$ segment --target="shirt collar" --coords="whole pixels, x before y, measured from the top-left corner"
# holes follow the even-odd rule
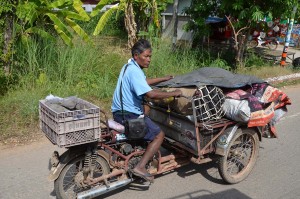
[[[133,58],[131,58],[131,62],[135,63],[133,64],[135,65],[140,69],[142,69],[138,64]],[[129,61],[129,63],[130,63],[130,62]]]

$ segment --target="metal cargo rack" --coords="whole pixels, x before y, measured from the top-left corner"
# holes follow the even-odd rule
[[[166,135],[166,139],[173,143],[171,145],[177,145],[195,155],[199,157],[205,154],[212,152],[214,149],[213,145],[217,138],[224,132],[226,128],[237,123],[235,121],[229,120],[223,117],[224,114],[220,108],[223,106],[220,104],[223,99],[222,95],[212,95],[210,99],[208,98],[205,99],[196,97],[191,98],[191,103],[193,110],[193,115],[187,115],[189,116],[182,115],[165,108],[156,105],[150,104],[150,109],[149,116],[153,121],[159,125]],[[218,109],[214,110],[210,107],[219,107]]]

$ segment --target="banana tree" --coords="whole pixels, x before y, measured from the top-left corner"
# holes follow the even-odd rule
[[[149,26],[153,26],[158,29],[160,29],[160,11],[166,7],[166,3],[173,1],[171,0],[162,0],[157,2],[156,0],[121,0],[113,6],[102,15],[95,29],[93,34],[96,35],[100,34],[112,15],[117,13],[117,14],[121,11],[125,13],[124,23],[128,34],[128,47],[131,48],[138,38],[138,33],[147,32]],[[93,17],[99,14],[101,9],[106,5],[111,4],[113,0],[101,0],[91,14],[92,18]]]
[[[33,34],[37,34],[43,37],[51,38],[52,37],[50,32],[46,30],[46,26],[53,27],[57,33],[67,45],[73,45],[72,40],[75,34],[76,34],[84,40],[89,42],[89,38],[87,34],[75,21],[89,21],[90,18],[83,8],[81,0],[56,0],[52,1],[44,0],[20,0],[17,6],[16,13],[18,18],[21,22],[21,35],[23,39],[27,39],[29,35]]]
[[[12,0],[6,0],[8,1],[4,1],[0,2],[0,31],[0,64],[2,67],[3,71],[5,75],[9,75],[10,71],[10,64],[11,60],[10,59],[12,55],[13,29],[14,14],[13,14],[15,11],[16,1]],[[1,78],[1,67],[0,69],[0,80]],[[3,84],[2,80],[1,83]]]

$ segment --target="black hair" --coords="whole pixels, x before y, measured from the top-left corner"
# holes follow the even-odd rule
[[[151,45],[149,41],[144,39],[141,39],[137,41],[134,45],[131,50],[132,56],[133,58],[134,54],[138,54],[138,55],[142,53],[146,50],[148,49],[152,50]]]

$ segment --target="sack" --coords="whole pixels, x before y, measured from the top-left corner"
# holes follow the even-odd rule
[[[172,96],[170,101],[170,98],[160,99],[153,99],[145,97],[146,101],[151,102],[157,106],[164,108],[169,108],[173,111],[179,114],[184,115],[192,115],[193,113],[191,98],[194,96],[196,91],[197,91],[197,87],[183,87],[179,88],[162,88],[161,91],[167,92],[171,92],[176,90],[178,89],[182,91],[182,95],[186,97],[179,97],[174,99]]]
[[[125,127],[125,132],[128,139],[141,139],[145,137],[147,131],[147,127],[145,122],[145,118],[136,118],[138,119],[134,119],[126,120],[124,125]]]
[[[176,112],[183,115],[192,115],[193,113],[191,98],[196,94],[197,88],[198,87],[183,87],[181,88],[167,88],[167,92],[171,92],[176,90],[177,89],[181,90],[184,97],[175,98],[175,101],[172,103],[170,103],[170,108]]]
[[[224,105],[223,108],[226,117],[232,120],[239,122],[247,123],[249,121],[251,114],[250,108],[247,100],[226,99],[225,99]]]

